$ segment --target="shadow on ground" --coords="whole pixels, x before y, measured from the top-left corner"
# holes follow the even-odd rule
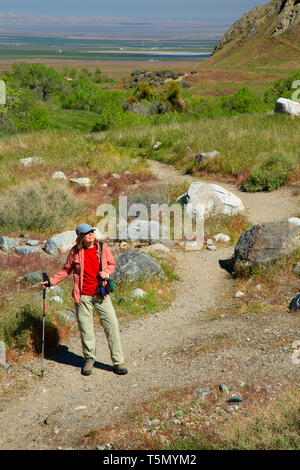
[[[59,344],[56,348],[54,353],[49,359],[55,362],[78,368],[82,368],[85,362],[84,358],[69,350],[67,346]],[[112,366],[110,365],[95,361],[94,368],[96,368],[107,371],[112,372]]]

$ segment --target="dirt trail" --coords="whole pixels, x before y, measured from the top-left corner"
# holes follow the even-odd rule
[[[214,387],[221,383],[236,385],[242,380],[250,384],[279,383],[284,386],[297,381],[297,366],[292,363],[289,351],[277,347],[271,352],[259,350],[266,329],[279,331],[282,336],[288,335],[292,341],[297,338],[297,320],[284,312],[272,315],[250,316],[231,316],[227,314],[213,321],[206,309],[218,303],[221,295],[232,286],[229,276],[219,265],[219,260],[230,258],[234,249],[230,247],[215,251],[185,252],[174,250],[177,262],[177,270],[183,281],[175,281],[176,299],[167,310],[145,318],[139,318],[120,328],[124,352],[130,373],[122,377],[115,376],[111,371],[107,344],[102,328],[96,328],[98,361],[91,377],[84,377],[79,373],[82,365],[80,340],[78,334],[65,345],[61,345],[53,360],[45,360],[45,375],[42,381],[38,376],[41,364],[39,357],[23,365],[12,365],[10,374],[5,375],[1,383],[2,396],[0,410],[0,449],[77,449],[76,441],[90,431],[118,422],[143,401],[156,398],[163,391],[179,389],[191,384]],[[280,219],[293,215],[288,190],[272,193],[262,207],[258,195],[242,195],[243,202],[248,209],[253,222],[279,216],[278,212],[271,217],[269,208],[280,201]],[[152,170],[162,180],[182,178],[179,173],[156,162],[150,162]],[[186,351],[202,343],[212,345],[197,354],[189,355]],[[57,415],[55,423],[47,425],[43,421],[50,415]],[[226,347],[216,347],[225,333]],[[26,379],[29,386],[23,388],[22,383]]]
[[[284,187],[272,192],[246,193],[241,191],[234,185],[222,182],[214,181],[214,183],[219,184],[236,195],[242,200],[245,207],[245,214],[252,224],[275,221],[280,221],[290,217],[300,215],[300,185],[291,185]],[[195,181],[199,181],[199,178],[188,175],[183,175],[172,166],[163,164],[153,160],[149,160],[149,166],[154,175],[158,175],[159,179],[165,182],[170,182],[187,180],[191,182]],[[298,196],[293,195],[297,189]]]

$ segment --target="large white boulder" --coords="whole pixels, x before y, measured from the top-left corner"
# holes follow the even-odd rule
[[[190,186],[187,194],[180,199],[185,203],[187,203],[186,211],[189,216],[194,217],[197,215],[203,217],[203,211],[206,217],[216,214],[233,215],[243,211],[244,210],[244,206],[240,198],[217,184],[210,184],[199,182],[193,182]]]
[[[279,98],[276,103],[275,106],[274,113],[283,113],[288,114],[294,117],[295,116],[299,116],[300,114],[300,104],[297,102],[284,98]]]

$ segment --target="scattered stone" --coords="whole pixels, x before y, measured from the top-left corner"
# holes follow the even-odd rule
[[[159,150],[158,149],[161,145],[161,141],[160,143],[159,141],[155,143],[152,148],[155,150]]]
[[[212,247],[213,243],[213,240],[211,239],[207,239],[206,243],[207,245],[211,245]]]
[[[165,274],[162,268],[158,262],[150,255],[139,252],[130,251],[119,256],[116,260],[116,268],[112,276],[115,280],[120,281],[128,276],[131,280],[132,279],[145,276],[146,277],[151,277],[156,275],[164,279]]]
[[[39,252],[40,248],[37,246],[17,246],[15,250],[17,253],[22,254],[28,256],[35,253]]]
[[[30,246],[35,246],[39,245],[40,241],[38,240],[27,240],[26,244]]]
[[[134,299],[138,298],[136,299],[142,298],[148,295],[145,291],[139,288],[135,289],[132,293],[132,296],[130,296]]]
[[[174,246],[174,241],[166,238],[160,238],[156,239],[150,239],[150,245],[161,244],[170,248]]]
[[[76,184],[74,185],[82,186],[88,188],[91,186],[91,182],[89,178],[84,178],[85,177],[81,178],[73,178],[69,180],[71,184]]]
[[[288,223],[294,225],[298,227],[300,227],[300,218],[294,217],[288,219]]]
[[[0,340],[0,365],[6,365],[6,345],[4,341]]]
[[[234,395],[230,397],[227,401],[227,403],[240,403],[244,402],[243,398],[239,395]]]
[[[212,251],[216,251],[217,249],[217,247],[213,245],[209,245],[211,246],[207,246],[207,249]]]
[[[293,273],[300,276],[300,262],[296,262],[295,264],[294,262],[293,269]]]
[[[101,185],[103,186],[101,187],[107,187],[108,186],[107,183],[105,183]]]
[[[112,177],[115,179],[120,179],[121,178],[119,174],[112,174]]]
[[[124,174],[125,175],[131,174],[131,172],[127,171],[125,171]]]
[[[28,238],[28,234],[24,233],[23,233],[19,236],[22,238]]]
[[[300,227],[295,226],[285,222],[270,222],[255,225],[241,235],[235,248],[233,264],[236,271],[242,268],[252,268],[258,265],[266,265],[292,253],[298,248],[300,248]]]
[[[44,421],[45,424],[48,425],[52,425],[59,424],[60,422],[60,416],[56,415],[49,415]]]
[[[76,410],[82,410],[87,408],[87,406],[81,405],[78,406],[74,408],[74,412]]]
[[[194,159],[197,163],[212,159],[220,155],[221,154],[217,151],[211,151],[213,152],[203,153],[202,153],[195,155]]]
[[[162,244],[158,243],[156,244],[150,245],[142,249],[141,251],[145,253],[151,253],[151,252],[159,254],[166,254],[170,252],[170,249],[166,246]]]
[[[298,293],[296,297],[292,300],[289,306],[289,310],[292,312],[300,312],[300,293]]]
[[[29,167],[37,164],[41,164],[43,161],[44,160],[40,157],[34,156],[36,157],[30,157],[22,159],[20,159],[20,163],[22,163],[25,167]]]
[[[43,280],[42,272],[40,271],[33,271],[35,272],[25,273],[27,274],[23,275],[23,279],[27,282],[33,283],[34,284],[40,282],[44,281]]]
[[[54,173],[53,172],[52,179],[55,179],[66,180],[66,178],[65,174],[61,171],[58,171]]]
[[[212,238],[216,239],[214,240],[218,242],[220,241],[223,242],[228,242],[230,241],[230,237],[227,235],[220,233],[218,234],[217,234]]]
[[[49,239],[47,241],[44,250],[48,253],[54,255],[65,252],[66,251],[72,248],[72,247],[75,243],[77,237],[75,231],[66,231],[55,235]]]
[[[244,296],[244,293],[241,291],[237,291],[234,296],[236,298],[240,298]]]
[[[8,250],[17,246],[19,242],[13,238],[8,237],[4,236],[1,236],[0,239],[0,249],[4,250]]]
[[[202,401],[206,398],[206,396],[210,394],[211,393],[209,389],[201,388],[199,388],[196,392],[197,397]]]
[[[221,392],[224,392],[228,394],[229,393],[229,389],[226,385],[222,384],[220,384],[219,389]]]

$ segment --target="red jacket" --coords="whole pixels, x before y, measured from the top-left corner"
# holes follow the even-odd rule
[[[56,274],[51,278],[50,282],[52,286],[56,285],[67,277],[73,272],[73,286],[72,295],[76,303],[80,303],[81,299],[81,294],[83,282],[84,262],[84,249],[79,249],[75,245],[70,251],[66,261],[61,271]],[[116,263],[109,247],[107,244],[103,243],[102,254],[102,271],[106,272],[111,276],[115,269]],[[99,243],[97,243],[97,254],[100,264],[100,250]]]

